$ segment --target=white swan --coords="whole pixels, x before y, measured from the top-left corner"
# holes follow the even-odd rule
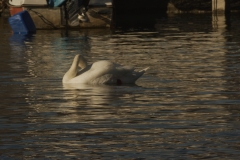
[[[136,80],[144,74],[144,72],[149,68],[146,68],[140,71],[135,71],[133,67],[129,66],[124,66],[105,60],[100,61],[96,62],[91,65],[87,65],[87,61],[86,60],[82,55],[78,54],[74,58],[73,62],[70,68],[65,74],[62,80],[63,83],[74,83],[95,84],[130,84],[135,83]],[[79,72],[78,67],[82,68]]]

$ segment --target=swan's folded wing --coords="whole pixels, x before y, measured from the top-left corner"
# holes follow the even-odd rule
[[[120,75],[132,74],[130,73],[134,72],[134,69],[136,69],[132,66],[119,66],[121,65],[115,67],[115,72]]]

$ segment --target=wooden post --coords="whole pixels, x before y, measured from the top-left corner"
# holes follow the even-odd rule
[[[226,29],[230,24],[230,15],[232,15],[228,13],[230,13],[230,0],[212,0],[212,23],[213,29],[216,29],[223,32],[223,31],[227,30]]]
[[[221,13],[229,13],[230,11],[230,0],[212,0],[212,9],[213,13],[218,13],[216,12]]]

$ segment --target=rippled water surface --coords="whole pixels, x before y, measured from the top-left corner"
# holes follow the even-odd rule
[[[230,16],[227,20],[222,16],[215,18],[208,14],[183,14],[179,15],[172,15],[165,19],[156,21],[155,30],[146,32],[112,32],[108,29],[74,30],[67,31],[57,30],[38,30],[36,35],[28,36],[12,35],[6,19],[1,18],[0,27],[0,120],[0,159],[202,159],[238,159],[240,155],[240,56],[240,17],[237,13]],[[151,67],[134,85],[86,85],[64,86],[60,80],[71,65],[73,57],[78,53],[82,54],[87,58],[89,63],[99,60],[107,59],[122,64],[132,65],[139,69]]]

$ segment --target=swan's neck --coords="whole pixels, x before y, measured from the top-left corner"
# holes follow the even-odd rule
[[[62,82],[66,83],[67,82],[73,78],[77,76],[77,73],[78,73],[78,66],[80,66],[80,67],[86,67],[87,64],[86,64],[86,61],[84,61],[85,59],[82,58],[82,56],[78,55],[76,55],[70,68],[65,74],[62,80]],[[80,63],[83,63],[81,66]],[[85,64],[82,61],[84,61],[85,62]],[[83,60],[82,59],[83,59]]]

